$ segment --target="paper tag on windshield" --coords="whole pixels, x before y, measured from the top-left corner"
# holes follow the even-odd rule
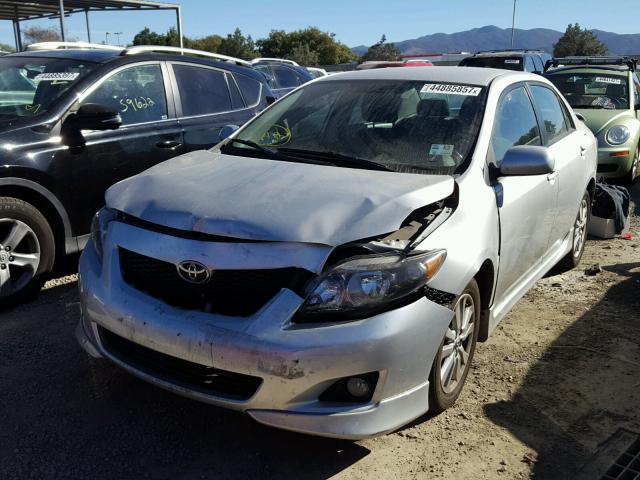
[[[505,59],[504,63],[507,64],[520,64],[520,60],[518,59]]]
[[[436,93],[456,95],[473,96],[478,96],[481,91],[481,87],[476,87],[463,85],[445,84],[425,84],[421,90],[421,93]]]
[[[49,73],[42,73],[35,76],[35,81],[72,81],[76,79],[79,75],[79,73],[63,72],[55,73],[54,71]]]
[[[614,84],[618,85],[622,84],[622,79],[609,77],[596,77],[595,80],[598,83],[603,83]]]
[[[453,155],[454,145],[440,144],[432,144],[431,148],[429,152],[429,155],[438,155],[440,156]]]

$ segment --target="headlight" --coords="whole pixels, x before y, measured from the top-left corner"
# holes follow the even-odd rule
[[[108,223],[116,219],[117,214],[116,210],[111,209],[104,207],[94,215],[91,226],[91,238],[96,251],[100,259],[102,259],[103,253],[103,242],[106,235],[107,227]]]
[[[610,127],[607,132],[605,138],[608,143],[612,145],[620,145],[624,143],[628,140],[630,136],[630,132],[627,127],[622,125]]]
[[[317,321],[319,317],[329,317],[325,320],[338,319],[350,319],[362,317],[390,308],[415,294],[419,294],[428,281],[438,272],[446,256],[445,249],[427,253],[409,256],[391,255],[381,255],[356,257],[337,265],[319,277],[311,287],[306,300],[297,316],[297,321],[304,322]]]

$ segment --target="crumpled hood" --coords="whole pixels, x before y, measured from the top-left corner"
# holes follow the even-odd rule
[[[196,151],[167,161],[111,187],[106,194],[106,205],[149,222],[178,229],[251,240],[278,241],[313,243],[335,246],[357,240],[395,231],[412,211],[445,198],[453,192],[454,180],[451,176],[410,174],[322,166],[225,155],[206,151]]]
[[[597,109],[575,109],[575,111],[583,115],[585,122],[584,122],[594,135],[598,135],[604,129],[620,123],[623,124],[626,120],[635,118],[632,112],[628,110],[623,110],[619,111],[615,110]]]

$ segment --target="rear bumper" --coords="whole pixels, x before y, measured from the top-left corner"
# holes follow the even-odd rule
[[[90,355],[105,357],[137,377],[178,394],[219,406],[245,412],[260,423],[298,432],[338,438],[359,439],[389,432],[424,414],[428,409],[428,375],[445,330],[454,314],[451,310],[423,298],[410,305],[363,320],[338,324],[294,325],[289,321],[303,300],[286,288],[252,318],[235,318],[174,308],[131,287],[122,281],[117,264],[106,259],[104,272],[91,243],[82,256],[80,267],[80,282],[82,317],[77,333],[79,342]],[[174,358],[239,374],[259,377],[263,382],[250,398],[234,399],[194,389],[138,367],[133,363],[118,357],[100,337],[100,327],[131,342]],[[320,402],[319,396],[338,379],[378,371],[379,378],[371,400],[362,404]]]

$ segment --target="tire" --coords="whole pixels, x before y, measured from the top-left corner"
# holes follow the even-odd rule
[[[476,281],[472,280],[455,302],[454,310],[455,314],[446,332],[434,361],[429,377],[429,410],[439,413],[450,407],[455,403],[461,392],[467,377],[473,358],[478,338],[480,314],[480,292]],[[467,331],[465,338],[465,323],[459,327],[458,319],[464,319],[464,312],[470,312],[469,322],[472,331]],[[466,354],[460,353],[462,348]],[[456,368],[458,364],[462,369]],[[446,367],[451,364],[451,368]]]
[[[630,171],[623,178],[623,183],[629,186],[633,185],[637,177],[640,160],[640,144],[636,150],[636,151],[632,165]]]
[[[22,200],[10,197],[0,197],[0,310],[17,305],[33,297],[38,293],[45,281],[48,273],[52,270],[55,258],[55,244],[52,229],[43,215],[32,205]]]
[[[585,192],[581,201],[578,214],[574,223],[572,243],[571,251],[557,264],[561,270],[566,271],[570,270],[578,266],[583,255],[586,241],[588,224],[591,213],[591,198],[589,192]]]

